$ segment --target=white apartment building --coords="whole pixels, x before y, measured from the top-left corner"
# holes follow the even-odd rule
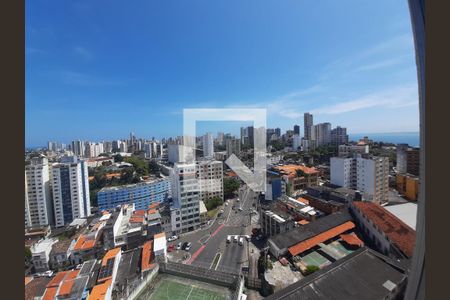
[[[53,164],[51,170],[51,181],[55,219],[55,223],[56,227],[61,227],[73,221],[73,219],[86,217],[90,215],[90,210],[89,191],[87,165],[77,161],[74,157],[71,163],[61,163]]]
[[[173,204],[171,208],[171,221],[173,233],[187,232],[196,229],[200,224],[200,214],[199,210],[200,194],[199,180],[197,179],[196,164],[194,163],[176,163],[171,171],[172,183]]]
[[[39,241],[30,248],[31,254],[32,252],[32,256],[31,260],[35,268],[36,272],[41,272],[49,270],[49,267],[50,253],[52,249],[53,244],[55,244],[58,240],[53,238],[51,239],[44,239]]]
[[[355,154],[368,154],[369,152],[369,145],[339,145],[338,148],[338,156],[341,157],[347,157],[352,156]]]
[[[214,156],[214,141],[212,133],[207,133],[202,137],[203,153],[203,157],[208,158],[213,158]]]
[[[389,186],[388,182],[389,168],[389,159],[386,157],[382,157],[364,158],[359,154],[351,158],[335,157],[331,158],[330,163],[331,167],[330,174],[331,183],[340,186],[353,189],[358,190],[362,193],[363,199],[381,204],[388,201],[388,196]]]
[[[233,154],[234,154],[238,157],[240,157],[241,147],[241,143],[240,139],[236,139],[232,138],[234,139],[227,139],[226,144],[226,148],[227,158],[228,158]]]
[[[209,199],[214,197],[218,197],[223,200],[223,163],[219,161],[215,160],[204,160],[196,162],[196,169],[197,177],[199,182],[200,194],[200,200],[205,202]]]
[[[80,157],[83,157],[85,154],[85,145],[83,141],[79,140],[75,141],[72,141],[71,145],[71,149],[75,156],[76,155]]]
[[[53,216],[52,199],[49,175],[49,167],[47,158],[43,156],[31,158],[30,164],[25,166],[25,213],[26,217],[25,222],[25,226],[30,227],[52,225],[54,221]]]
[[[192,162],[194,159],[194,152],[192,147],[176,144],[169,144],[168,147],[168,161],[172,163],[185,162]]]

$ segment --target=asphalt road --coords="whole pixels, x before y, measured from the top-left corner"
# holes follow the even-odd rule
[[[256,193],[244,186],[238,191],[240,202],[235,199],[229,200],[229,205],[223,207],[224,211],[223,215],[217,218],[212,225],[208,228],[201,229],[191,233],[184,234],[176,241],[168,244],[176,244],[180,242],[190,241],[192,244],[190,251],[191,259],[186,263],[205,268],[213,268],[223,271],[233,273],[239,273],[242,264],[247,265],[247,243],[245,240],[244,245],[240,245],[236,242],[226,243],[227,235],[243,235],[250,234],[251,230],[250,219],[250,212],[256,199]],[[218,252],[220,256],[218,263],[214,265],[213,262]],[[242,212],[237,208],[242,207]],[[235,209],[231,209],[234,205]]]

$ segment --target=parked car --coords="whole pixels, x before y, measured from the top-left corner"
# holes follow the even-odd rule
[[[242,237],[240,237],[239,240],[239,245],[243,245],[244,238]]]
[[[172,252],[175,248],[175,246],[176,245],[173,244],[169,245],[169,247],[167,249],[168,252]]]
[[[48,277],[52,277],[53,273],[53,271],[49,270],[47,272],[46,270],[43,274],[43,276]]]
[[[189,242],[186,246],[184,250],[187,251],[189,251],[191,247],[191,242]]]
[[[184,250],[185,250],[189,243],[188,242],[184,242],[182,245],[181,249]]]
[[[76,267],[77,270],[82,268],[82,264],[78,264]]]
[[[234,242],[237,242],[238,240],[238,235],[235,235],[234,238]]]
[[[229,235],[228,234],[226,242],[229,243],[231,242],[231,236]]]
[[[177,245],[176,249],[179,250],[181,250],[182,246],[182,244],[180,241]]]
[[[177,240],[178,238],[179,237],[175,235],[170,237],[166,240],[170,242]]]

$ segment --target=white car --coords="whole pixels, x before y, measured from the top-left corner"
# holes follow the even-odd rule
[[[179,238],[175,235],[170,237],[166,240],[170,242],[177,240]]]
[[[48,277],[52,277],[53,273],[53,271],[49,270],[47,272],[46,270],[43,274],[43,276]]]

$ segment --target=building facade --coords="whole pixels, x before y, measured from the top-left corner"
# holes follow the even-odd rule
[[[331,130],[331,144],[334,145],[338,145],[347,144],[349,140],[349,138],[347,134],[347,129],[339,126],[337,126],[337,127]]]
[[[31,159],[30,164],[25,166],[25,183],[26,187],[25,204],[26,216],[25,225],[29,227],[45,226],[54,224],[54,218],[52,200],[51,188],[49,174],[49,166],[47,158],[40,156]]]
[[[214,141],[212,133],[208,133],[204,135],[202,139],[203,143],[203,157],[208,158],[213,158],[214,156]]]
[[[386,203],[388,200],[389,182],[389,159],[386,157],[363,158],[360,154],[352,158],[345,158],[333,157],[330,161],[331,169],[330,173],[331,173],[330,179],[332,184],[336,185],[361,191],[363,198],[366,200],[375,202],[379,204]]]
[[[199,182],[200,196],[200,200],[205,202],[210,199],[214,197],[218,197],[223,200],[223,163],[219,161],[215,160],[207,160],[203,161],[196,161],[196,169],[197,177]]]
[[[120,205],[130,203],[134,203],[137,210],[147,209],[150,204],[156,202],[164,202],[170,197],[171,193],[170,179],[157,179],[128,185],[104,188],[99,191],[97,196],[99,209],[104,210],[111,209]]]
[[[241,148],[241,144],[239,139],[228,139],[226,142],[226,148],[227,158],[228,158],[233,154],[234,154],[238,157],[240,157]]]
[[[304,113],[304,139],[307,140],[311,140],[312,135],[311,133],[311,129],[313,125],[313,115],[309,113]]]
[[[369,145],[339,145],[338,148],[338,156],[341,157],[351,157],[355,154],[369,154]]]

